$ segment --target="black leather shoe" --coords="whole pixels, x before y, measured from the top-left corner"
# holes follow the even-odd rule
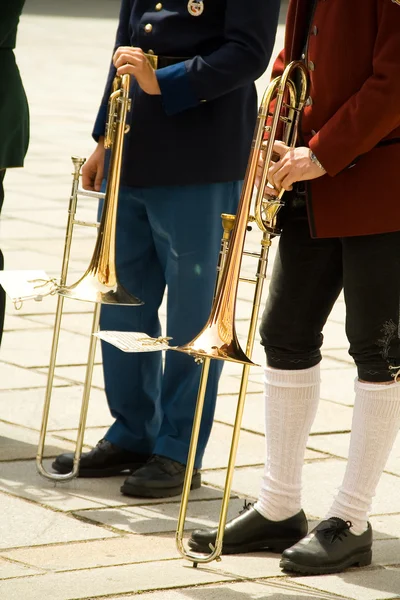
[[[367,531],[360,535],[355,535],[350,530],[351,522],[334,517],[321,522],[309,535],[291,548],[284,551],[280,565],[283,570],[304,574],[326,574],[340,572],[349,567],[370,565],[372,560],[372,529],[369,523]]]
[[[305,536],[308,530],[307,520],[303,511],[288,519],[281,521],[272,521],[265,518],[250,504],[246,504],[240,514],[226,525],[223,544],[223,554],[235,554],[259,551],[281,552],[295,543]],[[198,530],[194,531],[189,541],[190,548],[196,551],[206,553],[210,552],[209,544],[215,544],[217,529]]]
[[[78,476],[82,478],[95,477],[107,477],[117,475],[125,471],[133,470],[139,468],[145,464],[148,459],[148,455],[131,452],[123,449],[118,446],[113,444],[103,438],[98,443],[95,448],[88,452],[82,453],[80,463]],[[71,453],[65,453],[58,456],[52,464],[52,468],[57,472],[61,474],[72,472],[74,455]]]
[[[154,455],[149,460],[144,466],[137,470],[128,477],[121,488],[121,492],[125,495],[138,497],[157,498],[172,497],[182,493],[184,479],[186,469],[185,465],[164,456]],[[195,469],[193,475],[191,489],[196,489],[201,487],[201,476],[199,470]]]

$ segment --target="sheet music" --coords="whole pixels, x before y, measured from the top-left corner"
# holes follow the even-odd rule
[[[172,349],[171,348],[168,343],[169,338],[152,338],[145,333],[137,332],[102,331],[94,334],[97,337],[113,345],[124,352],[152,352]]]
[[[42,270],[10,270],[10,271],[0,271],[0,283],[7,294],[15,304],[17,304],[26,300],[33,299],[40,302],[45,296],[50,294],[56,290],[57,286],[56,282],[50,278],[48,274]]]

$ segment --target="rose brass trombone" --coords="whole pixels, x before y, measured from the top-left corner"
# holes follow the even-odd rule
[[[193,562],[194,566],[220,559],[227,514],[250,368],[253,363],[250,358],[253,349],[263,285],[266,275],[269,250],[272,238],[280,233],[277,224],[277,215],[283,205],[282,198],[284,190],[280,190],[276,197],[264,197],[269,167],[273,156],[273,146],[277,136],[279,126],[283,124],[283,140],[286,145],[294,147],[296,143],[301,113],[304,106],[308,90],[308,71],[302,62],[294,61],[287,66],[282,76],[275,79],[266,90],[260,108],[242,194],[229,243],[227,254],[224,258],[209,319],[201,332],[189,344],[174,349],[193,356],[202,361],[203,365],[198,394],[176,535],[177,548],[182,556]],[[184,546],[183,539],[189,497],[211,358],[244,364],[243,369],[227,472],[215,545],[210,545],[210,555],[188,551]],[[235,310],[242,258],[244,251],[246,233],[249,222],[255,222],[263,233],[260,254],[252,255],[258,257],[258,267],[255,282],[255,292],[245,353],[241,348],[235,330]],[[255,201],[254,216],[250,215],[252,200],[255,190],[259,157],[262,150],[265,156]],[[268,132],[268,142],[263,142],[264,132]]]
[[[130,75],[115,78],[109,101],[108,118],[104,146],[111,149],[110,163],[105,194],[79,189],[80,170],[86,159],[72,157],[74,170],[60,282],[56,289],[58,298],[48,375],[36,462],[38,472],[43,476],[53,481],[67,481],[78,475],[80,458],[82,450],[94,364],[97,338],[93,334],[99,330],[100,304],[111,304],[137,306],[144,304],[124,288],[118,280],[115,263],[115,247],[116,221],[124,136],[129,129],[126,123],[130,102],[129,94],[130,84]],[[64,474],[51,473],[44,468],[43,459],[51,400],[64,301],[65,297],[95,303],[82,402],[72,472]],[[98,227],[98,234],[94,252],[88,268],[84,275],[73,285],[66,286],[73,231],[75,225]],[[104,204],[100,224],[79,221],[75,218],[78,195],[104,199]]]

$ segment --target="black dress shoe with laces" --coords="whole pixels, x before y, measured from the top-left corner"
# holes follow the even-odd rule
[[[281,552],[294,544],[307,534],[308,528],[306,516],[302,510],[294,516],[282,521],[272,521],[263,517],[252,504],[246,504],[237,517],[228,522],[225,529],[222,554],[235,554],[259,551]],[[208,554],[210,550],[210,545],[215,543],[217,529],[198,530],[194,531],[189,541],[190,548],[195,551]]]
[[[125,495],[137,497],[158,498],[172,497],[182,493],[183,486],[186,468],[186,465],[163,456],[157,455],[153,455],[144,466],[132,473],[126,480],[121,488],[121,492]],[[191,489],[196,489],[201,487],[201,476],[199,470],[195,469],[193,473]]]
[[[371,564],[372,558],[372,527],[368,523],[368,528],[362,535],[355,535],[350,530],[352,525],[350,521],[346,522],[339,518],[333,517],[321,522],[308,536],[292,547],[284,551],[280,565],[283,570],[304,574],[326,574],[340,572],[345,569],[354,566],[366,566]]]
[[[107,477],[117,475],[125,471],[131,471],[141,467],[149,459],[148,455],[131,452],[124,449],[102,438],[97,444],[95,448],[88,452],[82,453],[80,463],[78,476],[82,478],[99,477]],[[70,453],[66,453],[58,456],[52,464],[52,467],[57,473],[64,474],[71,472],[73,467],[74,454]]]

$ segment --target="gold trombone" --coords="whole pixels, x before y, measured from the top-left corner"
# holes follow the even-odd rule
[[[111,149],[110,163],[105,194],[79,189],[80,170],[86,159],[72,157],[74,168],[72,190],[70,200],[60,282],[56,289],[58,297],[47,383],[36,461],[37,470],[43,477],[55,481],[67,481],[73,479],[78,473],[83,444],[96,349],[97,338],[93,334],[99,330],[100,304],[111,304],[137,306],[142,305],[142,301],[128,292],[120,283],[116,274],[115,253],[116,222],[124,137],[129,128],[126,123],[131,101],[129,97],[130,83],[130,75],[115,78],[109,101],[107,125],[104,146]],[[44,452],[52,394],[64,301],[65,297],[95,303],[79,423],[72,472],[64,474],[52,473],[46,470],[43,464]],[[73,231],[75,225],[98,227],[98,234],[94,252],[88,268],[84,275],[73,285],[66,286]],[[100,224],[80,221],[75,218],[78,196],[86,196],[104,200]]]
[[[281,189],[276,197],[264,196],[269,167],[273,158],[273,148],[279,125],[283,123],[283,142],[293,148],[296,144],[300,119],[308,91],[308,74],[303,62],[293,61],[286,68],[282,76],[273,80],[265,92],[260,108],[242,193],[236,217],[223,215],[224,230],[223,247],[220,256],[219,275],[210,316],[203,330],[188,344],[174,349],[196,357],[203,365],[198,394],[176,535],[177,549],[183,557],[193,562],[193,566],[220,559],[227,514],[250,368],[254,364],[251,360],[264,281],[266,277],[269,250],[272,238],[281,233],[277,225],[277,215],[283,205],[282,198],[285,190]],[[183,542],[185,523],[200,429],[209,370],[211,359],[225,360],[244,364],[243,369],[224,490],[215,545],[210,544],[210,555],[187,551]],[[248,254],[244,249],[247,227],[254,221],[263,233],[260,253],[250,254],[258,258],[258,267],[255,280],[249,280],[256,285],[246,349],[246,353],[240,348],[235,329],[235,309],[242,257]],[[264,161],[254,205],[254,215],[250,214],[252,199],[255,191],[259,156],[264,151]],[[268,132],[268,142],[263,142],[264,132]],[[229,231],[234,219],[234,226],[229,240]],[[275,105],[271,113],[271,108],[273,101]],[[271,124],[266,124],[270,118]]]

